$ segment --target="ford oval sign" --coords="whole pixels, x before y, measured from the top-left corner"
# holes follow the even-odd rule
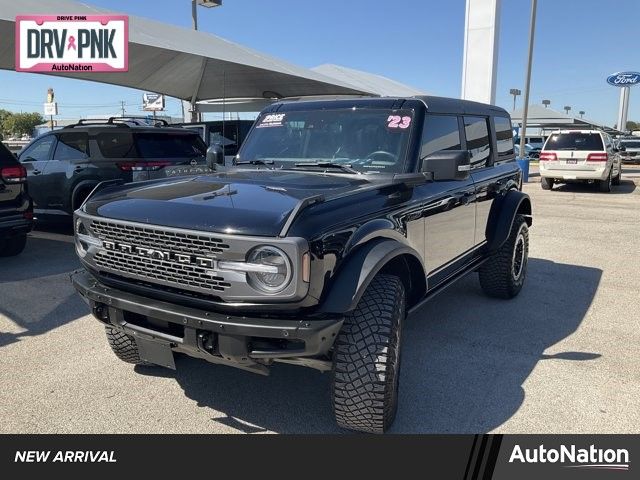
[[[614,86],[619,87],[629,87],[640,83],[640,72],[620,72],[610,75],[607,79],[607,83]]]

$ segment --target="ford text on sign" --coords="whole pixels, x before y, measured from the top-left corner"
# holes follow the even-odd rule
[[[621,87],[632,86],[640,83],[640,72],[620,72],[611,75],[607,78],[607,82],[611,85]]]
[[[33,16],[17,16],[15,33],[16,55],[16,70],[32,72],[88,72],[109,72],[128,71],[128,17],[121,15],[55,15],[51,16],[35,15]]]

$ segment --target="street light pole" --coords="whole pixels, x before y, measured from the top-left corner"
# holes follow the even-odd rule
[[[580,118],[582,119],[584,115],[586,112],[581,110],[582,111],[579,111]]]
[[[529,33],[528,56],[525,84],[524,102],[522,120],[522,131],[520,135],[520,147],[519,151],[522,159],[524,156],[525,150],[526,130],[529,99],[532,63],[534,42],[536,18],[537,0],[532,0],[531,7],[531,12]]]
[[[564,109],[566,113],[566,115],[569,115],[569,111],[573,108],[570,106],[564,106],[563,110]]]
[[[197,10],[197,0],[192,0],[192,17],[193,29],[197,31],[198,29]]]
[[[514,112],[516,108],[516,100],[517,96],[521,95],[521,90],[515,88],[511,88],[509,93],[512,95],[513,95],[513,108]]]

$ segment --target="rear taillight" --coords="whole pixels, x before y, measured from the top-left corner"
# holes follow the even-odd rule
[[[34,216],[33,212],[31,211],[27,211],[23,213],[23,218],[27,219],[28,220],[33,220]]]
[[[551,152],[541,152],[539,158],[540,161],[555,161],[557,160],[557,156],[555,153]]]
[[[587,161],[590,162],[604,162],[608,161],[608,154],[606,153],[589,153],[587,157]]]
[[[171,165],[171,162],[165,161],[147,161],[143,162],[120,162],[116,164],[119,169],[123,171],[155,171],[167,166]]]
[[[26,169],[21,165],[16,166],[4,167],[0,168],[0,176],[5,183],[24,183],[27,179],[27,174]]]

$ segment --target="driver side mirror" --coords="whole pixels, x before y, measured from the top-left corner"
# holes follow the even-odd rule
[[[468,179],[470,174],[471,166],[470,160],[471,160],[470,152],[466,150],[445,151],[447,150],[433,153],[422,159],[421,172],[427,173],[431,173],[434,181],[441,181],[445,180],[454,181],[459,181]]]
[[[225,162],[224,153],[222,148],[219,144],[214,144],[209,147],[206,152],[206,163],[208,167],[212,170],[216,170],[218,166],[224,166]]]

